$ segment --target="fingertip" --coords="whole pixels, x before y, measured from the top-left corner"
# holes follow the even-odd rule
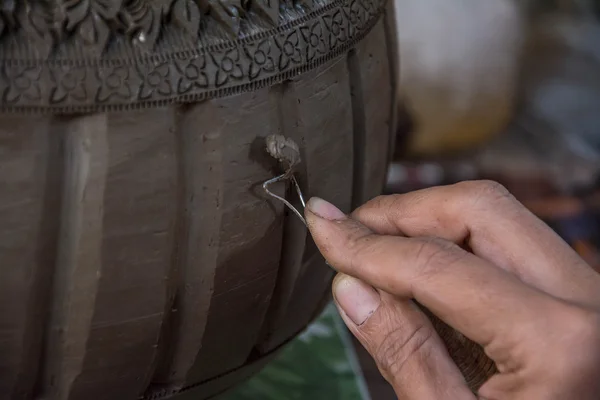
[[[360,280],[344,274],[338,274],[334,280],[333,285],[333,294],[336,303],[352,321],[356,326],[360,326],[368,320],[370,316],[374,314],[379,307],[381,300],[378,292],[373,288]]]
[[[347,223],[352,221],[344,213],[332,204],[318,197],[313,197],[306,203],[305,216],[307,226],[316,244],[319,248],[321,252],[326,258],[332,250],[336,250],[340,245],[340,239],[338,235]],[[338,244],[333,249],[330,245],[334,243]]]
[[[318,217],[328,220],[333,221],[338,220],[342,220],[347,218],[346,214],[344,213],[335,206],[329,202],[320,198],[316,197],[312,197],[308,202],[306,206],[307,210]]]
[[[343,280],[346,275],[347,274],[341,273],[337,273],[334,278],[332,282],[332,293],[335,299],[335,290],[338,284]]]

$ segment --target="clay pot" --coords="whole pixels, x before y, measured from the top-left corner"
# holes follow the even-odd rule
[[[73,0],[65,2],[4,2],[1,15],[0,136],[0,389],[1,399],[160,399],[187,391],[197,400],[214,396],[256,372],[317,315],[328,299],[333,271],[327,267],[300,221],[262,191],[261,183],[281,172],[276,160],[267,156],[263,138],[276,132],[293,139],[300,147],[303,160],[296,173],[306,196],[319,195],[347,210],[382,191],[393,128],[393,73],[388,24],[384,19],[385,0],[262,1],[255,2],[170,0]]]

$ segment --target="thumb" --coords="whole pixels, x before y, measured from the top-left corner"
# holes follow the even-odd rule
[[[430,322],[414,303],[408,300],[398,299],[386,293],[378,291],[358,279],[339,273],[333,283],[334,300],[346,325],[362,344],[374,359],[381,373],[393,387],[399,399],[413,400],[476,399],[466,385],[463,377],[449,356],[442,342]]]

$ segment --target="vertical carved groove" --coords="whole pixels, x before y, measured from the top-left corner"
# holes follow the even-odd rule
[[[167,273],[166,301],[158,344],[158,348],[152,371],[148,376],[148,380],[145,386],[145,397],[154,398],[170,395],[175,392],[176,388],[157,381],[162,381],[162,377],[170,367],[173,356],[173,342],[177,340],[178,323],[176,302],[181,285],[182,261],[186,245],[183,241],[186,236],[186,198],[188,188],[186,182],[186,165],[185,148],[186,144],[181,133],[182,118],[189,106],[183,105],[175,109],[173,117],[173,127],[167,134],[173,135],[175,144],[174,155],[176,162],[176,182],[175,186],[176,196],[176,203],[174,211],[174,232],[171,246],[172,250],[170,263],[170,267]]]
[[[213,377],[244,364],[257,342],[271,299],[279,268],[281,233],[281,221],[261,193],[260,184],[274,175],[260,158],[267,156],[264,148],[264,138],[274,131],[271,122],[264,117],[271,113],[273,107],[269,100],[268,89],[261,89],[254,92],[210,102],[203,107],[207,117],[200,126],[212,126],[204,135],[220,135],[222,140],[223,180],[222,222],[219,232],[219,245],[218,264],[215,275],[215,284],[201,350],[196,363],[187,378],[199,381]],[[261,140],[263,144],[258,152],[254,145]]]
[[[107,169],[107,160],[106,115],[100,114],[92,116],[78,117],[65,121],[62,127],[64,134],[64,160],[62,206],[60,213],[60,230],[58,240],[58,251],[53,283],[52,302],[48,324],[42,395],[51,395],[55,399],[67,399],[74,380],[81,371],[86,350],[86,345],[90,330],[101,267],[101,254],[104,187]]]
[[[283,116],[286,123],[286,135],[295,139],[301,147],[303,160],[300,183],[307,197],[318,196],[328,199],[345,211],[349,211],[353,182],[353,152],[351,114],[352,109],[349,86],[349,75],[346,60],[342,57],[321,67],[297,81],[292,81],[282,103],[294,108],[284,109]],[[307,237],[304,226],[292,216],[286,219],[283,249],[276,292],[280,297],[275,298],[271,308],[278,311],[280,319],[272,320],[269,335],[258,345],[258,350],[263,353],[279,346],[306,326],[327,295],[333,271],[326,266],[311,237]],[[294,199],[295,193],[289,199]]]
[[[218,130],[206,132],[199,131],[197,126],[211,126],[207,119],[214,118],[214,114],[204,104],[181,108],[178,120],[177,133],[181,191],[180,216],[177,255],[177,276],[175,297],[169,319],[169,330],[165,334],[165,355],[155,377],[153,386],[147,396],[155,396],[162,392],[171,392],[176,391],[185,385],[189,371],[195,363],[201,347],[213,291],[219,245],[219,234],[221,225],[222,183],[222,147],[221,136]]]
[[[397,50],[397,43],[394,14],[394,2],[388,2],[385,9],[382,20],[385,39],[385,47],[387,56],[389,76],[389,81],[392,88],[390,95],[390,109],[389,113],[390,117],[389,126],[388,153],[388,161],[391,162],[394,155],[397,138],[397,132],[399,108],[399,62]]]
[[[365,117],[363,86],[359,61],[355,49],[352,49],[347,56],[347,65],[349,74],[350,88],[350,94],[352,109],[352,127],[354,156],[353,171],[354,182],[352,196],[352,209],[361,204],[365,197],[365,188],[366,178],[365,174],[367,170],[365,155],[367,143],[366,115]]]
[[[59,141],[50,133],[51,117],[33,117],[26,119],[5,117],[0,128],[0,257],[2,264],[0,274],[0,355],[0,397],[13,400],[29,398],[35,393],[41,359],[44,328],[46,321],[48,298],[50,291],[58,223],[59,185],[57,170],[60,164]]]
[[[342,10],[351,3],[302,1],[307,13],[295,13],[279,0],[258,0],[250,5],[252,17],[240,16],[245,39],[237,48],[206,46],[227,41],[219,25],[232,20],[225,3],[213,1],[198,14],[195,0],[126,0],[84,1],[72,0],[47,15],[56,25],[48,31],[37,13],[48,4],[32,2],[31,13],[19,13],[40,26],[6,28],[0,40],[0,53],[5,54],[3,105],[7,112],[41,111],[70,117],[3,116],[0,134],[0,260],[13,268],[0,268],[0,395],[10,400],[40,398],[55,400],[155,398],[199,383],[201,398],[209,397],[248,376],[278,348],[307,325],[329,291],[332,270],[327,268],[303,225],[292,215],[283,215],[283,204],[266,202],[259,184],[273,176],[275,162],[265,163],[254,146],[270,133],[283,133],[300,143],[304,163],[298,175],[305,194],[322,196],[349,212],[354,183],[373,176],[365,172],[356,177],[355,155],[362,152],[354,142],[352,109],[359,106],[351,101],[349,63],[344,53],[370,31],[380,0],[373,0],[356,10],[358,21],[348,21]],[[285,25],[271,36],[265,34],[270,27],[257,21],[261,18]],[[224,97],[181,108],[172,104],[215,97]],[[363,74],[364,98],[371,97],[369,78]],[[219,22],[214,7],[227,13],[225,22]],[[28,41],[14,33],[43,36]],[[372,117],[365,107],[367,135]],[[269,92],[269,88],[286,79],[292,80]],[[42,49],[57,56],[45,61]],[[308,25],[323,29],[307,32]]]
[[[388,49],[380,44],[387,42],[384,23],[380,21],[373,29],[370,35],[351,52],[348,57],[348,65],[352,98],[355,163],[354,167],[355,175],[355,184],[353,200],[353,206],[356,207],[382,193],[385,182],[389,153],[391,127],[393,123],[390,119],[390,107],[394,91],[390,85],[390,68],[388,58]]]
[[[29,391],[20,394],[25,397],[39,394],[43,387],[43,369],[47,362],[46,353],[47,338],[50,330],[50,316],[52,300],[53,278],[56,266],[58,251],[58,240],[60,232],[60,213],[62,200],[63,176],[64,163],[63,158],[63,139],[61,134],[54,129],[51,123],[45,133],[47,150],[44,154],[45,179],[43,191],[43,204],[40,217],[40,230],[38,236],[39,247],[36,256],[36,262],[38,270],[34,278],[35,297],[31,303],[30,308],[27,314],[31,322],[30,328],[35,336],[29,352],[35,363],[29,364],[29,368],[35,371],[35,380]]]
[[[353,134],[353,106],[351,92],[351,74],[346,57],[341,57],[316,71],[316,81],[300,90],[299,85],[299,98],[303,99],[301,113],[305,121],[309,115],[317,116],[309,122],[304,124],[304,131],[306,138],[307,168],[309,195],[322,197],[339,207],[343,212],[351,211],[353,189],[358,180],[355,175],[356,151]],[[309,323],[329,298],[331,282],[335,272],[326,265],[311,237],[306,242],[301,275],[296,285],[300,290],[296,291],[294,300],[289,309],[288,328],[281,328],[282,333],[289,337],[295,332],[289,328],[293,326],[292,320],[302,321],[305,325]],[[296,324],[296,333],[301,328]],[[321,134],[328,131],[328,135]]]
[[[283,234],[279,270],[273,294],[257,346],[259,355],[265,353],[278,346],[277,342],[272,341],[271,333],[282,323],[297,284],[298,278],[303,265],[303,258],[307,236],[307,230],[297,216],[287,210],[281,208],[281,204],[275,203],[279,210],[283,211]],[[270,89],[270,98],[274,106],[274,125],[278,127],[278,131],[285,136],[292,139],[298,144],[302,144],[303,138],[302,132],[297,123],[298,119],[297,96],[293,83],[284,83]],[[296,176],[300,183],[301,187],[306,187],[307,178],[306,173],[306,160],[302,156],[302,161],[297,170]],[[302,206],[294,189],[288,186],[287,198],[297,210],[302,210]],[[284,190],[281,184],[276,190],[280,190],[279,196],[284,196]],[[301,146],[302,152],[305,146]]]

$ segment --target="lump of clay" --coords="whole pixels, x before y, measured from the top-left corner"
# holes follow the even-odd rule
[[[288,171],[300,162],[300,153],[298,145],[293,140],[281,135],[274,134],[268,136],[266,139],[266,149],[269,154],[280,162],[285,170]]]

